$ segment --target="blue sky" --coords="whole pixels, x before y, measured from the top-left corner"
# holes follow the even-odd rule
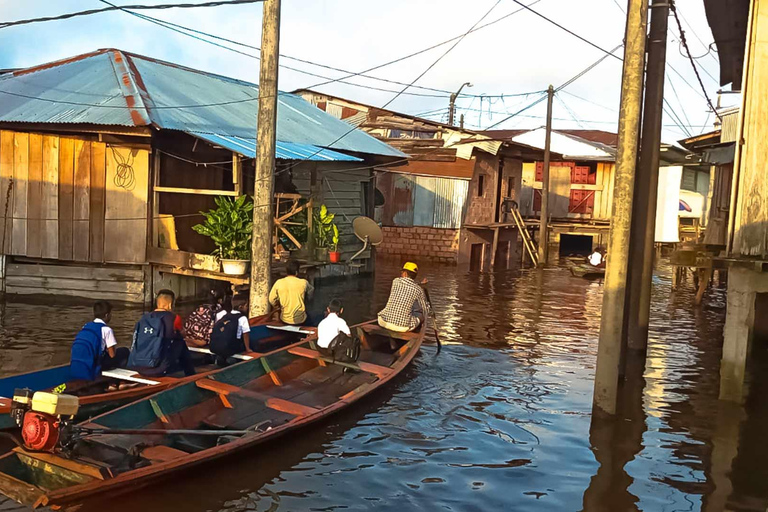
[[[368,0],[283,0],[281,54],[355,71],[365,69],[430,46],[466,31],[494,4],[496,0],[390,0],[383,2]],[[509,98],[462,98],[457,104],[469,127],[487,127],[536,98],[510,95],[543,90],[551,83],[557,86],[599,58],[602,53],[528,12],[521,12],[501,22],[468,36],[416,84],[453,91],[466,80],[475,85],[464,92],[489,95],[510,94]],[[0,29],[0,68],[30,66],[98,49],[112,47],[254,82],[258,80],[258,61],[173,32],[121,12]],[[588,128],[615,131],[618,112],[621,62],[609,58],[559,95],[554,107],[555,128]],[[532,7],[606,49],[611,49],[623,40],[625,0],[541,0]],[[144,11],[148,15],[259,47],[261,41],[261,4],[209,8]],[[694,135],[710,129],[712,122],[689,61],[680,52],[676,25],[671,17],[667,60],[681,76],[668,69],[665,96]],[[24,2],[0,1],[0,19],[9,20],[57,14],[103,6],[98,0],[39,0]],[[704,55],[712,39],[701,0],[677,0],[694,56]],[[372,73],[379,77],[410,83],[451,45],[447,45]],[[319,90],[374,105],[384,105],[394,94],[334,82]],[[387,108],[417,114],[447,107],[448,99],[402,95]],[[504,128],[532,128],[542,125],[546,107],[540,105],[500,126]],[[281,68],[280,89],[291,90],[316,84],[320,79]],[[512,0],[502,0],[485,21],[493,20],[520,8]],[[337,79],[342,74],[285,59],[281,63]],[[666,115],[663,140],[672,142],[686,136]],[[718,65],[713,53],[696,60],[709,74],[718,78]],[[719,85],[703,71],[703,81],[714,102]],[[357,78],[355,83],[395,90],[401,86]],[[724,104],[735,101],[733,97],[724,97]],[[169,3],[148,0],[143,3]],[[437,112],[434,120],[445,114]]]

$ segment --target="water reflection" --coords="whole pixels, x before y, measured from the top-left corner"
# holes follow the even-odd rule
[[[592,388],[603,285],[573,277],[563,268],[466,275],[447,268],[426,269],[444,340],[450,343],[438,358],[430,345],[398,380],[360,406],[275,443],[199,469],[120,499],[87,503],[81,510],[295,511],[300,510],[455,510],[590,511],[765,510],[768,503],[765,432],[768,427],[768,411],[762,398],[768,388],[764,362],[758,357],[752,370],[753,399],[744,408],[718,402],[718,375],[724,313],[724,289],[710,291],[702,308],[694,308],[691,282],[672,294],[670,269],[662,266],[655,279],[647,364],[631,363],[621,393],[621,411],[615,420],[604,422],[591,419]],[[8,304],[0,312],[0,360],[3,374],[65,361],[73,334],[88,317],[88,307]],[[381,267],[376,279],[352,279],[319,290],[314,306],[319,312],[333,295],[342,297],[349,322],[371,318],[386,300],[396,267]],[[118,337],[126,343],[139,311],[117,309],[113,323]]]

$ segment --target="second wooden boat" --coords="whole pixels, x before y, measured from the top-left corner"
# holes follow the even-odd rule
[[[86,419],[189,380],[181,372],[162,377],[144,378],[135,371],[120,369],[103,372],[102,376],[92,382],[80,381],[70,381],[69,376],[69,364],[11,376],[0,379],[0,431],[16,427],[14,420],[10,417],[11,399],[15,389],[26,388],[32,391],[50,390],[65,384],[63,392],[78,395],[80,403],[79,419]],[[272,314],[251,319],[251,348],[259,351],[252,350],[235,356],[234,360],[245,360],[254,358],[267,351],[293,343],[314,332],[314,328],[309,329],[286,326],[280,322],[271,320]],[[211,363],[211,358],[202,357],[198,354],[211,353],[206,349],[192,349],[198,355],[195,359],[195,367],[198,374],[208,374],[221,368]],[[126,389],[120,389],[120,384],[131,386]]]
[[[71,505],[93,496],[105,494],[112,498],[117,494],[135,490],[171,473],[187,469],[269,441],[327,417],[362,399],[398,375],[416,356],[423,341],[425,328],[417,333],[391,333],[370,322],[357,327],[363,346],[358,363],[342,363],[329,360],[313,349],[312,338],[204,376],[197,376],[185,383],[120,408],[70,428],[71,439],[50,453],[19,448],[0,458],[0,492],[20,503],[34,507]],[[396,350],[389,345],[393,337],[400,346]]]
[[[569,268],[573,276],[591,279],[602,277],[605,275],[605,267],[597,267],[587,264],[583,264],[579,265],[573,265]]]

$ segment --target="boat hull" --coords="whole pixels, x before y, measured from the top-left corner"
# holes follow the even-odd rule
[[[217,427],[241,428],[250,421],[257,425],[249,433],[224,444],[218,444],[220,439],[210,446],[191,453],[181,452],[182,443],[154,434],[131,438],[110,434],[99,436],[82,450],[89,455],[81,461],[76,456],[68,459],[50,454],[34,454],[18,449],[0,459],[0,492],[21,503],[32,506],[62,506],[78,503],[87,498],[108,494],[111,498],[117,494],[145,486],[170,475],[265,443],[316,422],[349,407],[386,384],[402,372],[418,353],[424,337],[424,328],[418,333],[404,335],[397,350],[389,353],[364,350],[365,359],[346,367],[356,369],[348,374],[343,363],[323,358],[314,348],[312,340],[300,342],[224,369],[209,376],[200,376],[194,380],[95,418],[83,427],[132,428],[137,426],[154,433],[153,428],[196,421],[208,429],[213,422]],[[152,446],[153,453],[147,456],[142,450],[140,460],[148,465],[121,472],[121,468],[113,467],[114,475],[93,475],[96,467],[89,463],[95,456],[90,450],[104,450],[103,460],[111,460],[106,454],[134,446],[133,442]],[[31,478],[30,460],[56,472],[60,488],[51,488]],[[379,338],[381,329],[372,322],[359,325],[365,342],[383,344]],[[269,429],[260,429],[262,414],[272,419]],[[142,416],[156,414],[161,421],[147,422]],[[245,422],[231,420],[239,414],[247,416]],[[204,421],[199,419],[215,409],[214,413]],[[27,465],[22,472],[15,469],[18,464]],[[312,377],[313,386],[305,386],[306,380]],[[298,396],[281,398],[298,390]],[[305,387],[291,386],[298,381]],[[390,359],[387,365],[378,364]],[[159,442],[168,443],[160,448]]]

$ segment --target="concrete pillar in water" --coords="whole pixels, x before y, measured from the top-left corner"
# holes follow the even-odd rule
[[[744,382],[748,355],[751,342],[754,324],[756,289],[760,281],[765,281],[768,286],[768,274],[754,272],[744,269],[734,268],[729,271],[727,298],[727,310],[724,331],[724,340],[720,372],[720,399],[740,403],[744,400]],[[763,275],[763,279],[755,279]]]
[[[622,91],[618,132],[619,137],[616,164],[613,205],[604,292],[593,400],[596,410],[611,415],[616,414],[619,374],[622,350],[622,333],[624,325],[628,259],[635,171],[636,167],[643,87],[647,22],[648,18],[648,0],[630,0],[628,5],[622,85]]]

